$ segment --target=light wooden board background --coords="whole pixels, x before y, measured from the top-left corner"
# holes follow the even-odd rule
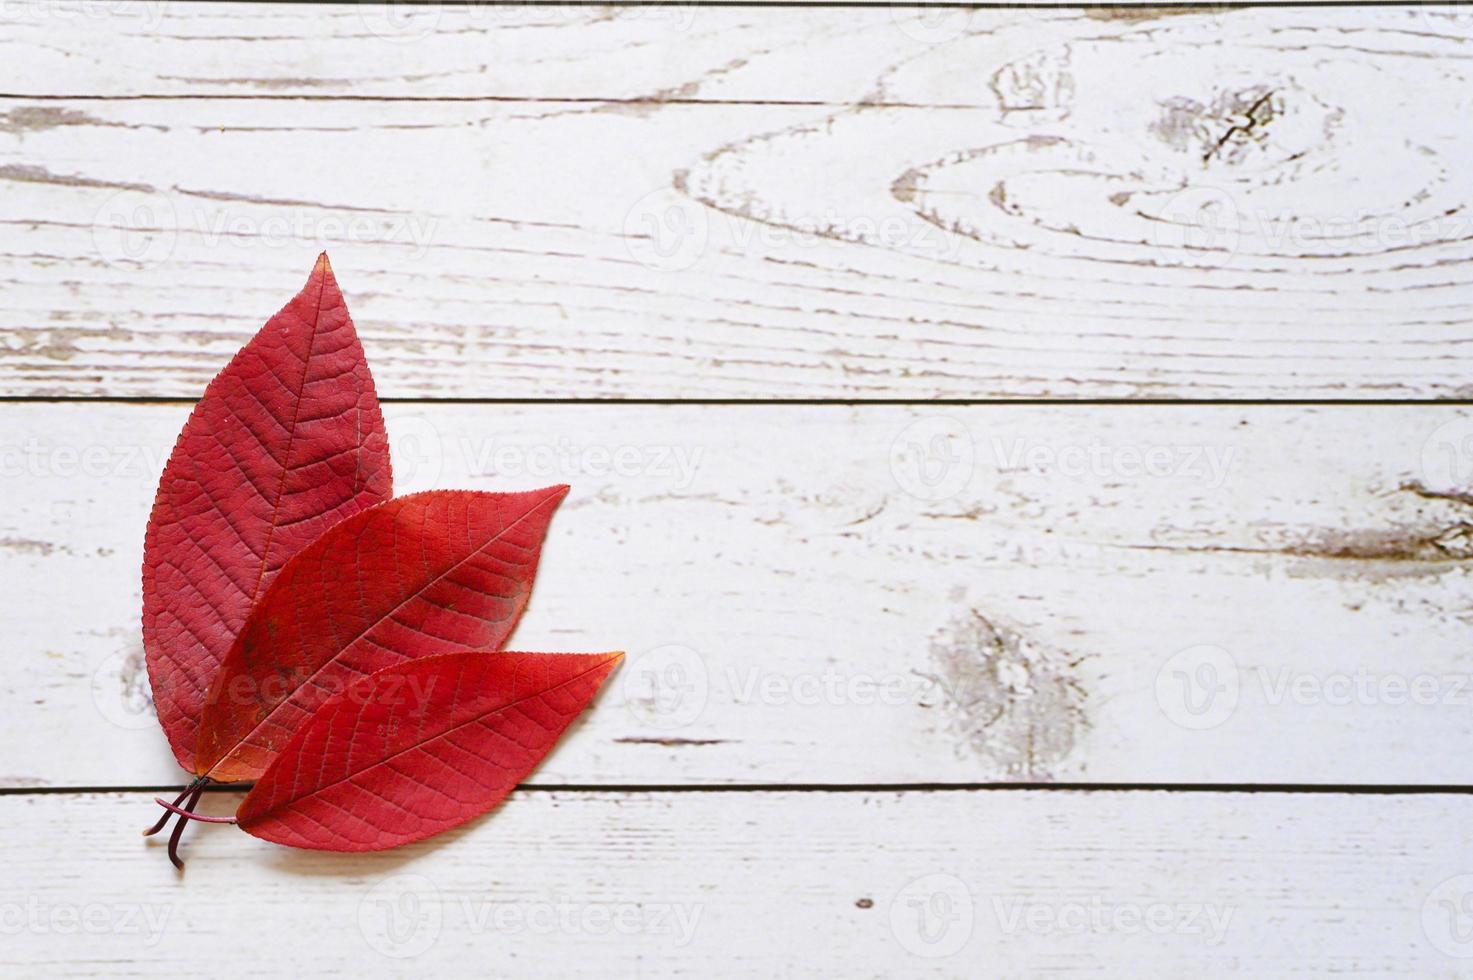
[[[427,845],[353,858],[277,848],[226,828],[208,828],[194,839],[184,886],[161,852],[120,831],[148,809],[144,793],[1,798],[11,878],[32,901],[11,919],[38,924],[0,952],[13,975],[59,972],[139,977],[198,970],[202,954],[240,974],[622,977],[751,976],[787,977],[1310,976],[1463,977],[1471,944],[1447,918],[1468,882],[1449,874],[1473,860],[1468,798],[1024,792],[682,793],[520,792],[489,819]],[[78,863],[59,864],[53,848],[63,832]],[[227,812],[239,794],[213,794],[213,810]]]
[[[1466,393],[1470,174],[1468,58],[1473,17],[1436,8],[1252,9],[1203,15],[1011,10],[978,11],[681,9],[570,13],[564,8],[436,8],[432,34],[365,27],[363,7],[207,5],[95,18],[22,17],[0,46],[0,216],[13,262],[0,305],[0,393],[193,397],[323,246],[333,248],[387,396],[537,398],[1272,398],[1453,397]]]
[[[404,6],[10,0],[0,10],[0,590],[13,653],[0,684],[0,969],[15,974],[158,976],[212,967],[233,975],[824,976],[1473,976],[1473,855],[1468,828],[1473,529],[1473,278],[1472,14],[1451,6],[1247,8]],[[493,815],[426,845],[362,858],[290,852],[221,827],[192,830],[183,879],[138,836],[156,791],[182,782],[150,714],[137,625],[141,531],[164,457],[201,386],[301,282],[320,248],[330,250],[386,404],[399,490],[574,485],[552,531],[519,648],[629,650],[622,672],[524,789]]]

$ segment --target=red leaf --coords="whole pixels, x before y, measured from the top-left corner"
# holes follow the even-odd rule
[[[324,252],[302,291],[267,323],[210,384],[186,424],[164,470],[146,532],[143,569],[143,639],[154,704],[177,760],[186,769],[195,769],[196,737],[206,690],[253,604],[287,560],[337,521],[391,497],[391,473],[387,439],[371,376],[342,296]]]
[[[506,654],[475,651],[414,660],[359,680],[320,709],[281,752],[242,803],[237,815],[240,827],[258,838],[297,847],[344,851],[378,850],[426,838],[490,810],[538,764],[573,720],[584,709],[623,654]]]
[[[497,649],[505,642],[527,602],[549,519],[569,488],[559,486],[531,492],[504,494],[464,491],[436,491],[395,499],[339,523],[290,561],[258,602],[216,676],[203,713],[196,772],[226,782],[257,778],[279,750],[320,705],[363,675],[419,657],[475,649]]]

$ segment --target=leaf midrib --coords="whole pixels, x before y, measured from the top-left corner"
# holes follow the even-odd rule
[[[479,554],[537,511],[558,493],[555,489],[489,538],[469,551],[466,555],[403,598],[399,603],[363,628],[358,634],[338,646],[333,655],[325,660],[247,732],[238,739],[211,764],[210,773],[228,759],[282,709],[293,700],[294,695],[339,659],[341,655],[379,625],[427,590]],[[242,628],[241,637],[246,632]]]
[[[322,314],[322,304],[325,291],[327,273],[326,269],[318,281],[318,294],[306,353],[303,360],[301,381],[296,389],[292,420],[289,428],[288,442],[276,493],[272,505],[272,513],[261,558],[261,565],[257,581],[250,594],[248,610],[255,605],[256,598],[260,595],[270,562],[272,545],[277,528],[281,501],[284,494],[286,482],[291,469],[291,461],[307,380],[309,376]]]
[[[429,742],[446,737],[459,730],[482,720],[491,715],[507,711],[525,702],[564,688],[608,664],[615,657],[611,656],[565,680],[478,714],[472,717],[419,740],[389,755],[332,782],[316,787],[301,795],[293,796],[270,809],[262,811],[262,816],[274,814],[287,807],[325,792],[364,773],[385,765],[402,755],[420,748]],[[484,656],[494,656],[495,652],[486,652]]]

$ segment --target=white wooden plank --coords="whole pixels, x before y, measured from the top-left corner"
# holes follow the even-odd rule
[[[150,92],[174,64],[188,96],[220,93],[218,72],[243,60],[251,92],[323,90],[324,98],[0,99],[5,281],[0,297],[0,394],[194,396],[219,363],[298,285],[317,248],[330,247],[387,396],[658,398],[1423,398],[1467,395],[1470,280],[1467,66],[1473,19],[1412,9],[1248,10],[1221,15],[1106,19],[1053,12],[963,12],[984,19],[940,43],[914,39],[886,11],[699,12],[688,31],[625,13],[583,32],[581,22],[456,28],[455,16],[396,60],[317,57],[315,72],[347,72],[338,83],[300,74],[312,45],[288,38],[307,14],[290,5],[231,10],[176,5],[177,31],[116,27],[59,46],[29,43],[34,23],[0,30],[26,53],[10,62],[60,95],[115,75]],[[415,88],[416,66],[441,61],[460,80],[473,42],[487,33],[519,51],[551,51],[534,71],[514,57],[479,81]],[[348,45],[356,10],[335,8],[315,27]],[[360,91],[415,99],[335,98]]]
[[[627,650],[631,657],[595,709],[534,778],[541,784],[889,783],[983,781],[1473,783],[1473,757],[1450,749],[1473,736],[1467,653],[1472,411],[1447,407],[1165,407],[523,406],[390,404],[398,489],[528,487],[568,481],[574,489],[553,527],[531,607],[514,640],[520,649]],[[176,783],[180,776],[147,709],[137,621],[140,546],[158,471],[189,406],[35,403],[0,408],[5,513],[0,518],[0,572],[12,653],[0,683],[0,743],[28,749],[4,754],[0,783],[12,786],[137,786]]]
[[[1304,6],[1270,11],[1213,5],[1162,7],[1140,1],[1034,9],[1029,1],[982,9],[877,4],[848,6],[843,11],[712,7],[694,3],[501,5],[497,4],[352,5],[217,3],[197,5],[125,0],[98,3],[10,0],[0,46],[0,94],[134,96],[177,95],[534,98],[751,101],[990,102],[990,92],[930,68],[956,59],[962,51],[936,52],[939,45],[1016,56],[1029,39],[1108,38],[1144,31],[1214,32],[1227,39],[1267,17],[1284,34],[1268,43],[1287,47],[1319,32],[1327,44],[1338,38],[1412,54],[1448,53],[1444,42],[1466,30],[1467,13],[1452,3],[1347,11]]]
[[[974,25],[987,29],[1019,22],[1081,19],[1079,12],[1030,11],[940,12],[849,9],[842,18],[830,11],[705,8],[686,3],[627,7],[598,4],[411,6],[219,3],[198,10],[181,4],[112,3],[84,11],[63,4],[21,1],[6,7],[15,13],[0,40],[0,92],[19,95],[259,95],[634,99],[638,98],[851,101],[862,94],[880,63],[923,51],[948,35],[953,39]]]
[[[0,961],[12,975],[155,977],[207,970],[228,976],[809,977],[1343,977],[1465,977],[1473,861],[1469,798],[1034,792],[844,793],[517,794],[492,815],[426,844],[366,856],[279,849],[228,827],[195,828],[184,846],[189,865],[183,878],[135,830],[156,812],[144,794],[0,797],[1,849],[9,886],[0,900]],[[229,812],[237,795],[210,796],[212,812]]]

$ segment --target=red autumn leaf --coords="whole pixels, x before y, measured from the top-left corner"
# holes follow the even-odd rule
[[[256,837],[290,846],[339,851],[379,850],[429,837],[490,810],[533,769],[592,698],[623,654],[528,654],[473,651],[414,660],[362,678],[319,709],[282,750],[244,800],[236,816],[240,827]]]
[[[505,494],[465,491],[436,491],[399,498],[360,513],[335,526],[288,562],[257,604],[217,674],[203,713],[196,773],[225,783],[256,778],[319,706],[360,677],[414,658],[474,649],[497,649],[505,642],[527,602],[548,523],[569,487],[558,486],[530,492]]]
[[[146,532],[143,569],[143,640],[158,717],[179,763],[188,770],[196,768],[196,738],[206,690],[252,607],[288,559],[336,522],[391,497],[391,470],[384,425],[367,362],[324,252],[302,291],[267,323],[210,384],[186,424],[164,470]]]

